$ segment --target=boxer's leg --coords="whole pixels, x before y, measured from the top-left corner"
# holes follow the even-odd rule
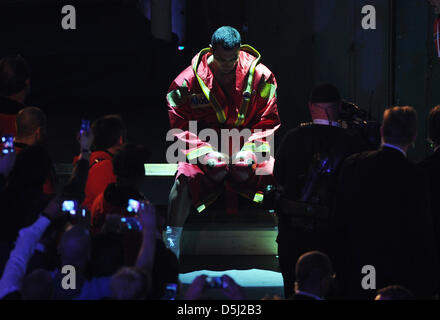
[[[180,240],[184,224],[188,217],[191,209],[192,204],[187,179],[184,175],[180,175],[178,179],[176,179],[169,196],[168,211],[168,224],[166,232],[166,246],[172,250],[179,259],[180,251]]]

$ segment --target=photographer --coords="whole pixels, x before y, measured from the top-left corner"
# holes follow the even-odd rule
[[[113,159],[113,171],[117,181],[108,185],[103,192],[98,195],[94,201],[91,207],[92,223],[93,231],[98,232],[104,223],[106,214],[119,214],[123,216],[131,216],[132,214],[126,211],[130,199],[138,200],[145,200],[144,196],[140,191],[140,187],[145,175],[144,164],[147,160],[148,154],[146,150],[143,146],[132,144],[124,144],[121,148],[115,155]]]
[[[352,131],[342,128],[340,123],[341,99],[338,89],[331,84],[323,83],[315,87],[312,92],[309,103],[309,109],[313,122],[305,124],[286,133],[276,153],[274,171],[281,197],[277,210],[279,219],[278,250],[280,268],[283,275],[285,297],[289,297],[294,293],[295,273],[295,264],[301,254],[309,251],[318,250],[329,254],[328,246],[330,238],[329,231],[329,215],[331,215],[332,205],[335,189],[336,173],[342,160],[349,155],[362,150],[364,143]]]
[[[113,173],[113,167],[112,160],[115,154],[125,142],[126,138],[126,128],[122,118],[118,115],[106,115],[95,120],[90,127],[94,137],[92,151],[89,162],[90,166],[87,180],[85,188],[85,198],[82,204],[86,208],[90,209],[95,199],[100,193],[104,191],[108,184],[115,182],[116,178]],[[73,162],[75,164],[78,158],[76,156]]]

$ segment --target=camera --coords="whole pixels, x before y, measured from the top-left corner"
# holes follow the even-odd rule
[[[222,277],[207,277],[205,282],[207,287],[210,288],[224,288],[224,283]]]
[[[362,109],[358,106],[352,102],[346,100],[342,100],[341,106],[340,119],[350,122],[357,121],[366,121],[368,116],[366,111]]]
[[[11,135],[4,135],[1,137],[2,149],[2,153],[6,155],[6,154],[13,153],[14,151],[14,137]]]
[[[352,102],[342,100],[341,106],[341,110],[339,116],[342,121],[343,126],[347,129],[360,136],[368,147],[368,148],[372,150],[378,148],[381,142],[380,129],[380,122],[372,120],[368,120],[369,116],[367,112]]]

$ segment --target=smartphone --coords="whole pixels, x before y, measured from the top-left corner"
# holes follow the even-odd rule
[[[136,200],[132,199],[129,199],[128,202],[127,209],[126,207],[127,212],[132,213],[138,213],[140,206],[140,202]]]
[[[142,231],[142,227],[139,221],[136,217],[121,217],[120,221],[122,226],[122,229],[128,231]]]
[[[222,277],[207,277],[206,279],[206,283],[207,287],[212,288],[223,288],[223,282]]]
[[[177,291],[177,284],[173,283],[170,283],[166,285],[166,286],[164,294],[161,299],[162,300],[174,300],[176,299]]]
[[[76,214],[78,211],[78,202],[74,200],[64,200],[62,204],[62,210],[63,212],[67,212],[71,215],[76,215]],[[85,211],[81,212],[85,215]]]
[[[13,153],[14,151],[14,139],[13,135],[4,135],[1,137],[2,149],[2,153],[5,154]]]
[[[81,124],[80,133],[83,134],[85,132],[89,132],[90,130],[90,120],[85,120],[84,118],[81,122]]]

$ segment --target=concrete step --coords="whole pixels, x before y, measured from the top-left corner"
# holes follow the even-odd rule
[[[182,235],[181,244],[181,254],[186,255],[276,255],[277,251],[276,236],[277,238],[277,231],[275,227],[256,228],[246,227],[235,227],[212,229],[214,228],[199,228],[191,227],[185,227]]]

